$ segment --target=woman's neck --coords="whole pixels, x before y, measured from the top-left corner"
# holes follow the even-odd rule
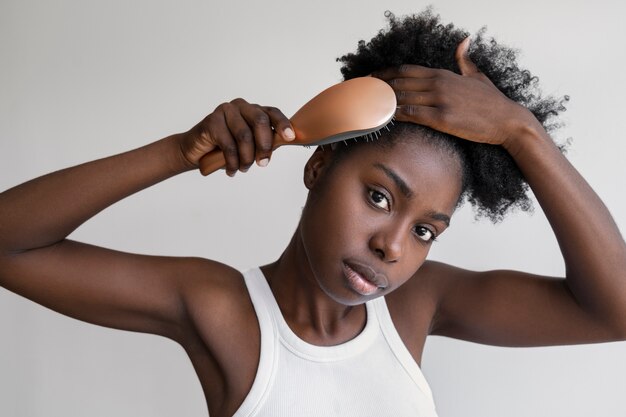
[[[286,249],[277,261],[261,267],[285,320],[293,332],[302,339],[312,344],[319,345],[336,345],[347,341],[357,336],[366,325],[365,305],[351,306],[343,305],[329,297],[320,287],[313,273],[300,236],[299,226]]]

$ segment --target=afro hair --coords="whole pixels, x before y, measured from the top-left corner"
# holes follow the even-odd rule
[[[341,72],[345,80],[370,74],[386,68],[409,64],[445,69],[460,73],[455,57],[457,45],[470,34],[450,24],[441,24],[441,18],[429,8],[419,13],[398,18],[388,10],[385,14],[389,25],[369,41],[359,40],[357,51],[337,58],[338,62],[342,63]],[[500,146],[471,142],[421,126],[411,125],[418,131],[428,131],[429,141],[438,140],[444,147],[457,153],[461,160],[463,175],[463,188],[460,201],[468,200],[474,208],[477,217],[487,217],[495,223],[503,219],[504,215],[512,209],[531,210],[532,205],[528,195],[529,187],[514,160],[504,148]],[[554,120],[556,116],[566,109],[564,105],[569,98],[543,97],[539,89],[538,78],[517,64],[518,51],[498,43],[492,38],[486,38],[484,28],[472,36],[469,55],[480,71],[486,75],[497,88],[512,100],[528,108],[549,133],[561,125]],[[407,131],[407,123],[397,123],[390,130]]]

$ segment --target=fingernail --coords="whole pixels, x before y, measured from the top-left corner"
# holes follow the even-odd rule
[[[285,129],[284,130],[284,135],[287,141],[288,140],[293,140],[295,139],[295,135],[294,131],[290,128],[289,127]]]
[[[258,165],[262,167],[266,167],[267,166],[269,162],[269,158],[265,158],[263,159],[258,162]]]
[[[236,171],[227,171],[226,174],[230,177],[234,177],[236,173]]]
[[[243,173],[247,172],[249,169],[249,167],[245,168],[242,168],[240,171]]]

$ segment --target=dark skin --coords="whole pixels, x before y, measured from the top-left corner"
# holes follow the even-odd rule
[[[289,326],[304,340],[317,345],[335,345],[351,339],[361,331],[366,321],[364,301],[385,294],[393,321],[406,345],[419,365],[426,336],[430,334],[501,346],[538,346],[606,342],[626,339],[626,246],[608,211],[592,189],[561,154],[529,111],[506,98],[468,61],[465,41],[456,52],[462,74],[408,65],[374,75],[388,81],[399,95],[398,120],[416,122],[466,139],[505,146],[526,176],[559,241],[566,267],[566,278],[546,277],[515,271],[475,272],[425,260],[431,245],[430,237],[444,233],[459,195],[461,178],[457,158],[441,153],[420,139],[400,143],[383,152],[370,146],[357,149],[332,168],[331,149],[314,152],[304,169],[304,184],[310,191],[299,226],[280,259],[262,268]],[[145,256],[109,250],[65,239],[75,228],[114,202],[174,175],[196,168],[201,157],[217,147],[226,151],[227,172],[245,171],[254,163],[270,157],[274,129],[288,139],[289,120],[277,109],[253,105],[239,99],[221,106],[188,132],[177,134],[132,151],[43,176],[0,194],[0,285],[56,311],[81,320],[110,327],[162,335],[181,344],[190,357],[202,385],[211,416],[232,416],[250,390],[258,364],[260,335],[254,310],[239,271],[207,259]],[[385,287],[365,297],[349,285],[342,267],[355,259],[386,275]]]

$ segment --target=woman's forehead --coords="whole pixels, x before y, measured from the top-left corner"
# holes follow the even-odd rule
[[[440,205],[455,207],[461,193],[462,181],[462,173],[460,159],[457,155],[434,144],[423,141],[401,141],[387,146],[361,146],[346,158],[346,169],[358,171],[360,175],[371,175],[386,179],[405,195],[411,194],[425,196],[432,200],[440,202]]]
[[[444,174],[443,172],[460,177],[462,173],[460,156],[453,150],[443,145],[420,138],[410,140],[398,140],[381,146],[373,143],[357,146],[348,150],[352,160],[358,164],[375,164],[378,159],[394,166],[402,167],[408,174],[412,169],[417,174],[423,174],[427,171]]]

